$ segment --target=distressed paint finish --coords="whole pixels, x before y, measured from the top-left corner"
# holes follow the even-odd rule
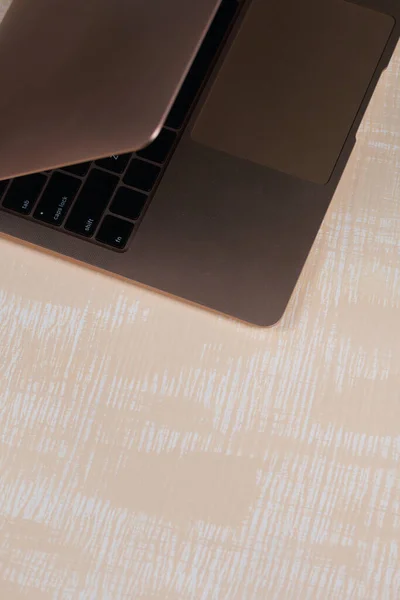
[[[182,600],[337,599],[388,600],[400,598],[400,203],[400,48],[383,77],[359,134],[359,141],[284,319],[278,327],[269,330],[251,329],[3,239],[0,243],[0,596],[6,600],[95,600]]]

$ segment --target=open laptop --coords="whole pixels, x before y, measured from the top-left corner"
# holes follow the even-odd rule
[[[400,2],[394,0],[133,0],[14,0],[0,27],[0,232],[235,318],[262,326],[275,324],[282,316],[355,142],[357,129],[382,71],[387,66],[399,36]]]

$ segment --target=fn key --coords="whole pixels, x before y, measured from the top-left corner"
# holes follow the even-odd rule
[[[107,215],[104,219],[97,234],[96,239],[100,242],[118,249],[122,249],[125,247],[134,228],[133,224],[126,221],[110,215]]]

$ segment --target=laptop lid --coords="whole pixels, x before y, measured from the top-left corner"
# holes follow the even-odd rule
[[[193,59],[219,5],[221,0],[203,0],[196,2],[184,0],[23,0],[14,0],[0,27],[0,179],[142,148],[156,137],[170,109]]]

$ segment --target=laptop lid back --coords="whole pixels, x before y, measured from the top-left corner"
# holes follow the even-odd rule
[[[142,148],[156,137],[170,109],[193,59],[219,5],[221,0],[203,0],[196,2],[183,0],[14,0],[0,27],[0,179]]]

